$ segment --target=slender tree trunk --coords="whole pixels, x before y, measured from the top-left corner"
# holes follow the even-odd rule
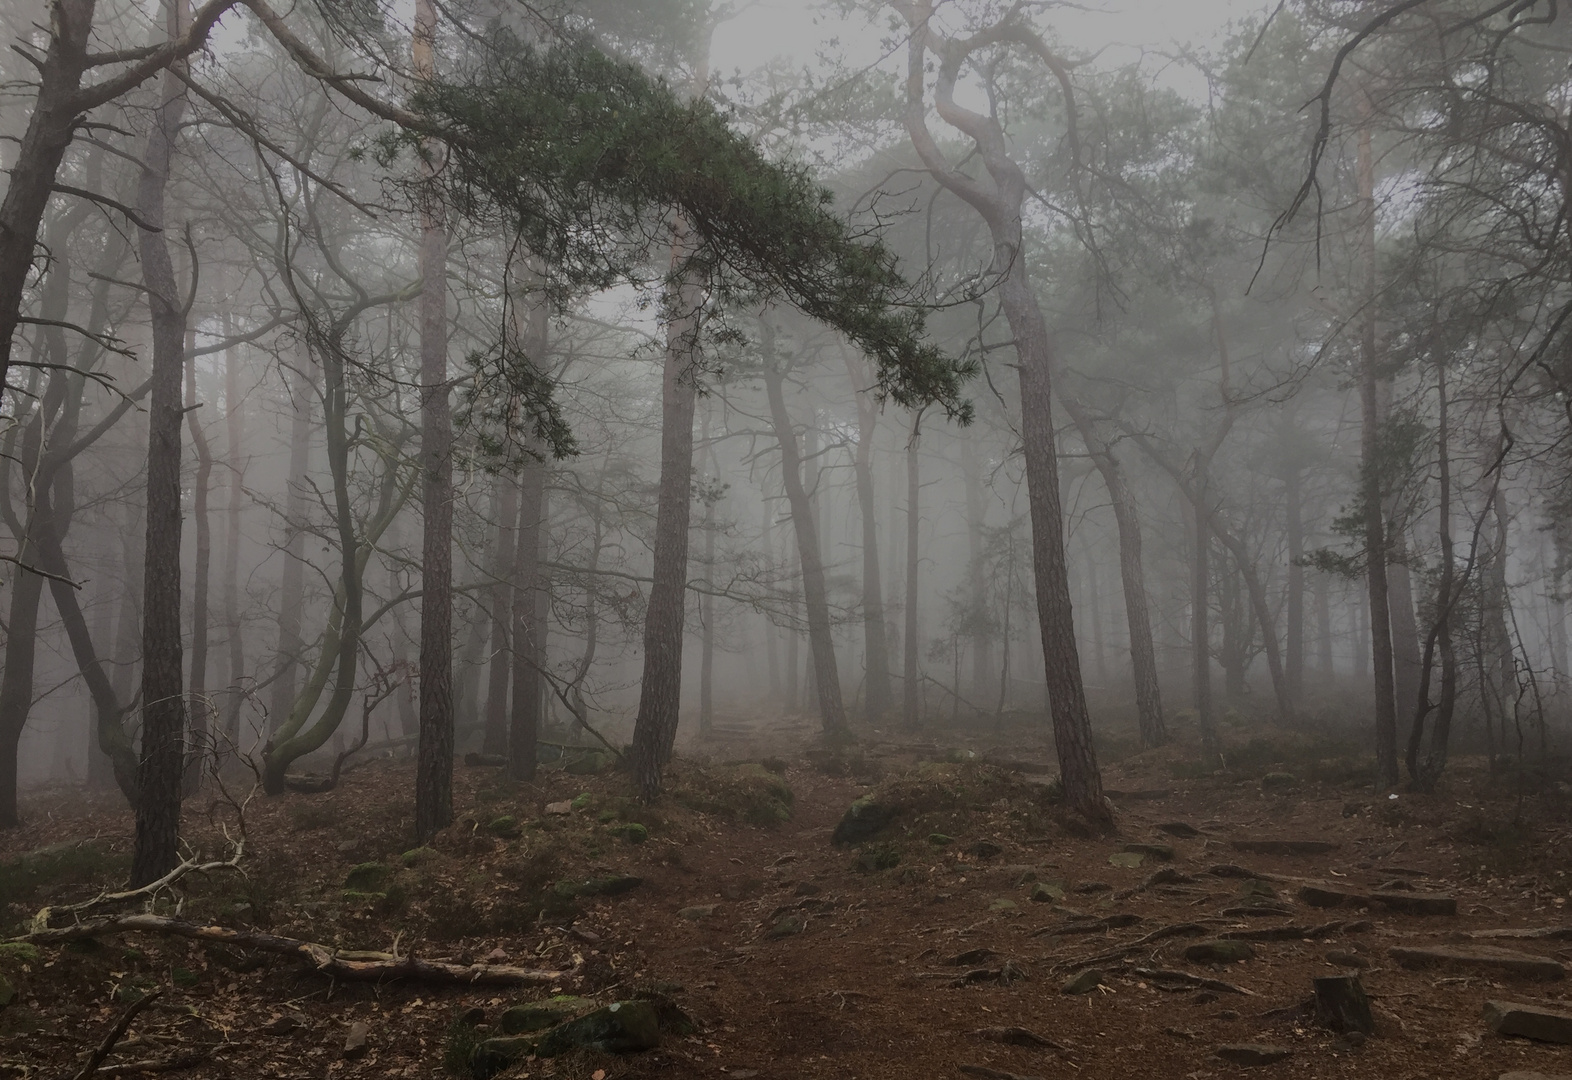
[[[1383,488],[1380,459],[1381,428],[1378,390],[1380,378],[1376,345],[1376,284],[1373,158],[1370,129],[1367,123],[1358,130],[1357,178],[1363,218],[1359,237],[1365,311],[1361,340],[1360,386],[1362,415],[1361,444],[1361,479],[1366,553],[1371,655],[1375,684],[1375,738],[1378,787],[1394,787],[1398,781],[1398,768],[1393,643],[1388,576],[1388,547],[1385,532]]]
[[[1419,690],[1407,752],[1407,766],[1411,778],[1421,790],[1433,790],[1446,764],[1449,748],[1450,728],[1455,710],[1457,687],[1457,667],[1453,633],[1453,614],[1456,604],[1455,546],[1451,530],[1449,419],[1445,361],[1439,358],[1436,365],[1438,400],[1437,446],[1439,498],[1438,512],[1441,565],[1435,600],[1434,622],[1427,640],[1421,666]],[[1429,687],[1432,669],[1432,650],[1439,647],[1441,671],[1440,697],[1435,706],[1436,718],[1431,733],[1429,752],[1421,764],[1420,755],[1425,721],[1430,710]]]
[[[240,391],[239,360],[234,348],[225,351],[225,405],[227,425],[227,463],[228,467],[227,526],[224,559],[224,616],[227,629],[229,691],[224,728],[230,751],[241,752],[240,714],[245,697],[242,685],[245,674],[245,656],[240,604],[239,555],[241,541],[245,475],[247,466],[244,456],[244,409]]]
[[[651,801],[659,792],[667,747],[674,745],[680,712],[685,600],[692,492],[693,426],[697,392],[700,319],[703,300],[696,279],[686,276],[674,291],[668,325],[663,377],[662,454],[651,584],[644,635],[644,660],[639,710],[634,732],[633,765],[643,798]],[[687,224],[679,218],[673,224],[672,268],[681,268],[691,248]]]
[[[1387,566],[1393,646],[1395,707],[1400,718],[1412,718],[1419,701],[1421,650],[1409,568],[1406,562],[1406,543],[1404,537],[1400,533],[1387,537],[1393,555]]]
[[[211,448],[199,419],[195,377],[194,328],[186,327],[185,394],[186,418],[197,457],[197,468],[193,486],[193,517],[196,543],[195,548],[188,705],[188,740],[183,787],[185,795],[195,794],[200,787],[205,759],[215,750],[209,725],[214,713],[207,692],[210,611],[209,605],[212,535],[209,505],[213,459]]]
[[[984,483],[973,440],[964,436],[960,439],[967,521],[969,603],[976,619],[972,635],[971,674],[971,697],[980,703],[984,698],[994,670],[992,629],[987,625],[991,614],[985,568],[984,535],[986,514],[983,501]],[[958,682],[955,691],[961,691]]]
[[[1097,572],[1097,551],[1089,539],[1083,547],[1086,560],[1085,587],[1091,622],[1094,668],[1100,686],[1106,691],[1109,681],[1102,617],[1102,603]]]
[[[501,755],[507,753],[509,728],[508,694],[511,665],[511,629],[519,502],[519,484],[514,478],[498,476],[494,481],[493,506],[497,522],[493,568],[494,583],[490,591],[492,616],[490,654],[483,752],[489,755]]]
[[[906,542],[903,653],[903,726],[910,731],[916,730],[920,723],[921,699],[919,642],[918,571],[919,567],[920,475],[919,449],[922,414],[920,410],[913,416],[912,429],[906,449]]]
[[[810,514],[815,524],[815,542],[819,543],[822,537],[817,528],[819,520],[818,507],[817,428],[811,422],[805,428],[803,441],[804,445],[802,485],[807,495]],[[810,628],[809,655],[805,669],[802,699],[805,703],[817,701],[817,669],[815,663],[815,653]],[[803,581],[803,590],[805,601],[808,593],[807,572],[803,562],[802,548],[800,542],[798,546],[799,564],[799,573]],[[798,529],[795,512],[793,518],[794,535]],[[788,486],[788,503],[790,503]]]
[[[1285,480],[1286,526],[1288,552],[1286,614],[1287,623],[1285,639],[1285,675],[1288,692],[1296,702],[1301,698],[1303,690],[1304,648],[1304,552],[1301,490],[1302,472],[1296,465],[1290,465]]]
[[[270,698],[268,731],[264,732],[264,742],[270,741],[271,732],[284,723],[295,699],[300,658],[304,647],[303,634],[304,563],[305,555],[308,470],[312,437],[312,399],[316,390],[307,373],[311,368],[311,359],[302,348],[297,355],[298,370],[293,374],[290,390],[292,414],[288,485],[285,497],[285,541],[278,608],[277,673],[274,678]]]
[[[1193,481],[1196,494],[1192,502],[1192,560],[1190,589],[1191,623],[1192,701],[1197,714],[1203,765],[1215,769],[1221,762],[1220,748],[1216,733],[1212,694],[1209,614],[1211,525],[1209,515],[1203,510],[1210,493],[1205,465],[1198,459]]]
[[[544,529],[545,489],[545,465],[539,461],[526,463],[520,478],[518,530],[514,567],[512,646],[512,676],[513,692],[510,710],[508,776],[514,780],[534,780],[538,767],[538,742],[541,726],[543,640],[544,625],[539,616],[537,597],[543,586],[540,559]]]
[[[38,575],[19,570],[13,578],[8,616],[4,674],[0,679],[0,828],[12,828],[22,823],[18,807],[19,743],[31,706],[38,620],[44,580]],[[34,545],[25,543],[18,547],[18,559],[29,562],[37,558]]]
[[[861,588],[864,646],[865,690],[865,714],[869,724],[880,720],[890,712],[893,701],[879,552],[872,455],[874,437],[878,416],[877,411],[860,388],[867,378],[848,352],[846,360],[858,415],[858,441],[854,459],[855,483],[861,518],[862,573]]]
[[[778,653],[778,629],[772,619],[766,616],[764,620],[764,643],[767,659],[770,701],[774,704],[782,701],[782,687]],[[772,580],[778,564],[776,559],[769,497],[761,486],[760,493],[762,513],[761,518],[761,534],[767,576]]]
[[[173,71],[162,76],[159,103],[152,116],[137,193],[137,214],[151,228],[139,231],[140,255],[151,314],[153,349],[149,420],[141,698],[143,718],[131,884],[135,888],[157,879],[177,864],[186,713],[181,630],[181,386],[184,363],[185,316],[165,230],[166,219],[165,204],[170,168],[186,104],[184,85]],[[188,23],[188,0],[168,4],[171,39]]]
[[[801,480],[802,468],[795,430],[785,404],[781,373],[767,369],[764,378],[774,428],[781,450],[783,475],[802,566],[802,575],[812,661],[823,735],[828,740],[845,739],[849,733],[845,715],[833,642],[824,569],[816,520],[810,495]]]
[[[713,696],[713,675],[715,646],[714,597],[709,591],[700,599],[700,612],[702,639],[701,646],[700,699],[699,723],[700,733],[707,735],[713,730],[714,715]],[[717,491],[705,491],[703,578],[712,584],[714,579],[716,516],[715,506]],[[710,456],[711,472],[709,479],[712,485],[718,483],[718,473],[714,452],[710,444],[711,409],[707,406],[701,421],[701,438]]]
[[[1330,591],[1325,572],[1317,571],[1313,578],[1313,592],[1316,615],[1318,666],[1323,684],[1322,690],[1330,690],[1335,680],[1335,668],[1331,614]]]
[[[452,778],[454,743],[452,604],[452,436],[447,369],[446,255],[447,235],[437,198],[428,192],[421,212],[420,381],[423,533],[419,700],[420,734],[415,799],[415,836],[423,844],[452,821]],[[416,0],[412,52],[416,78],[435,78],[434,49],[437,19],[433,0]]]

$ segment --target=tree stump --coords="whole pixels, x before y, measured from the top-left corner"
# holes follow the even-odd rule
[[[1341,1033],[1358,1032],[1366,1035],[1373,1034],[1375,1026],[1367,995],[1357,976],[1328,976],[1314,978],[1314,993],[1317,1024],[1330,1030]]]

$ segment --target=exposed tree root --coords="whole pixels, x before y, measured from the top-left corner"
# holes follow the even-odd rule
[[[71,926],[52,929],[40,928],[17,940],[41,945],[124,932],[152,933],[220,943],[291,956],[324,975],[348,981],[386,981],[402,979],[465,985],[548,985],[560,983],[573,973],[484,964],[462,965],[379,952],[339,950],[316,943],[255,931],[247,931],[150,914],[135,914],[88,919]]]

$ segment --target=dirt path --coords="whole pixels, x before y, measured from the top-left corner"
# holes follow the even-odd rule
[[[949,813],[950,844],[933,845],[922,819],[888,834],[899,865],[859,872],[856,849],[830,843],[837,820],[868,785],[789,758],[784,776],[795,796],[791,819],[772,828],[725,821],[723,814],[674,809],[651,820],[648,843],[624,843],[615,779],[554,776],[526,798],[500,802],[493,779],[471,769],[459,779],[468,815],[427,864],[398,868],[404,767],[366,768],[332,795],[267,803],[254,811],[255,875],[244,916],[267,916],[274,930],[357,947],[385,947],[396,932],[426,955],[579,967],[560,987],[610,998],[651,986],[669,993],[702,1027],[647,1054],[528,1060],[512,1075],[872,1080],[981,1076],[1133,1078],[1226,1076],[1495,1077],[1514,1069],[1572,1073],[1572,1049],[1493,1035],[1480,1019],[1484,1001],[1494,998],[1571,1007],[1565,982],[1466,968],[1404,969],[1390,950],[1443,946],[1485,929],[1563,925],[1567,881],[1553,868],[1501,877],[1499,852],[1455,841],[1458,804],[1489,794],[1489,780],[1463,770],[1445,797],[1377,806],[1357,785],[1173,779],[1160,759],[1108,770],[1121,825],[1116,838],[1078,838],[1024,815],[1017,801]],[[177,1076],[439,1076],[452,1019],[475,1008],[491,1023],[505,1006],[545,993],[441,990],[416,986],[324,986],[321,978],[274,964],[255,968],[192,944],[127,938],[95,950],[56,952],[21,973],[18,1002],[0,1012],[0,1076],[56,1075],[104,1031],[128,998],[125,987],[164,984],[169,990],[113,1062],[168,1061],[182,1050],[201,1055]],[[548,846],[558,874],[635,873],[643,884],[624,896],[580,901],[576,914],[509,926],[509,898],[537,890]],[[1372,999],[1377,1035],[1361,1043],[1320,1029],[1302,1009],[1317,975],[1358,974]],[[1254,957],[1230,964],[1192,960],[1185,950],[1223,934],[1323,926],[1316,936],[1250,941]],[[408,899],[353,902],[342,891],[348,869],[378,859],[411,885]],[[124,830],[122,814],[111,810],[32,829],[27,844]],[[1408,914],[1363,896],[1385,892],[1453,896],[1457,915]],[[1251,1070],[1218,1057],[1219,1047],[1266,1043],[1291,1055]],[[1329,850],[1289,855],[1237,849],[1236,840],[1325,841]],[[1566,940],[1506,940],[1481,943],[1566,962]],[[1342,907],[1320,909],[1300,898],[1306,880],[1354,894]],[[878,762],[887,778],[918,768],[914,755],[889,753]],[[345,1057],[345,1036],[356,1022],[367,1026],[364,1054]],[[1089,993],[1061,992],[1099,954]],[[572,814],[541,815],[542,806],[591,792]],[[1025,1045],[1010,1029],[1025,1029],[1058,1047]],[[237,902],[217,886],[193,905]],[[1132,863],[1127,844],[1156,845]],[[1193,931],[1162,937],[1163,928],[1189,924]]]

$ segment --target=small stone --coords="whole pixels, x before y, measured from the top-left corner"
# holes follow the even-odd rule
[[[1177,821],[1161,824],[1157,826],[1159,830],[1169,835],[1182,838],[1195,838],[1200,836],[1200,831],[1195,827],[1185,822]]]
[[[285,1014],[275,1018],[260,1028],[261,1032],[268,1035],[279,1036],[289,1035],[304,1026],[296,1016]]]
[[[1063,886],[1056,883],[1038,882],[1032,888],[1029,899],[1034,902],[1057,902],[1064,899],[1065,893]]]
[[[965,848],[966,854],[979,859],[990,859],[1002,853],[1003,848],[995,842],[984,839],[976,841]]]
[[[336,845],[337,851],[341,854],[353,854],[361,847],[361,840],[357,839],[350,839],[341,842]]]
[[[1417,916],[1455,916],[1457,912],[1457,901],[1453,896],[1438,893],[1383,889],[1372,893],[1369,900],[1391,910]]]
[[[1224,1021],[1233,1021],[1239,1019],[1240,1015],[1237,1011],[1229,1009],[1223,1009],[1216,1014],[1218,1019]]]
[[[711,917],[717,909],[717,904],[706,904],[686,907],[678,911],[679,917],[691,921],[697,922]]]
[[[1491,1030],[1503,1036],[1518,1036],[1538,1041],[1572,1045],[1572,1014],[1528,1004],[1500,1001],[1487,1001],[1484,1007],[1484,1019]]]
[[[553,816],[569,816],[573,811],[573,805],[572,801],[565,800],[545,804],[544,811],[546,815]]]
[[[1186,947],[1184,955],[1187,960],[1193,963],[1234,963],[1252,959],[1256,955],[1255,950],[1247,941],[1227,939],[1196,942]]]
[[[343,1057],[347,1059],[355,1059],[364,1055],[368,1049],[369,1031],[369,1026],[365,1022],[356,1021],[351,1025],[344,1044]]]
[[[510,953],[499,947],[490,951],[482,958],[482,962],[489,964],[506,964],[510,958]]]
[[[804,881],[798,883],[793,890],[793,895],[801,897],[815,896],[822,892],[822,887],[811,882]]]
[[[984,964],[999,955],[992,950],[980,947],[961,952],[943,960],[947,966],[970,967]]]
[[[1017,910],[1018,906],[1014,900],[1007,898],[1000,897],[993,900],[989,903],[989,911],[999,913]]]
[[[1272,1064],[1286,1059],[1292,1055],[1292,1050],[1284,1047],[1262,1044],[1225,1044],[1217,1048],[1215,1052],[1218,1057],[1233,1064],[1244,1066],[1262,1066]]]
[[[1124,849],[1126,853],[1138,854],[1165,861],[1172,861],[1175,857],[1175,850],[1171,845],[1163,844],[1131,843],[1126,845]]]
[[[1112,865],[1127,868],[1137,868],[1142,864],[1144,856],[1140,853],[1126,851],[1110,854],[1107,861]]]
[[[1061,993],[1070,995],[1089,994],[1102,984],[1105,976],[1099,969],[1088,969],[1078,974],[1066,982],[1061,988]]]
[[[802,916],[794,914],[788,914],[781,917],[765,935],[766,940],[777,940],[796,935],[802,933],[806,928],[806,921]]]
[[[1097,881],[1089,881],[1078,884],[1074,887],[1073,891],[1078,894],[1088,895],[1112,891],[1112,886],[1106,883]]]

